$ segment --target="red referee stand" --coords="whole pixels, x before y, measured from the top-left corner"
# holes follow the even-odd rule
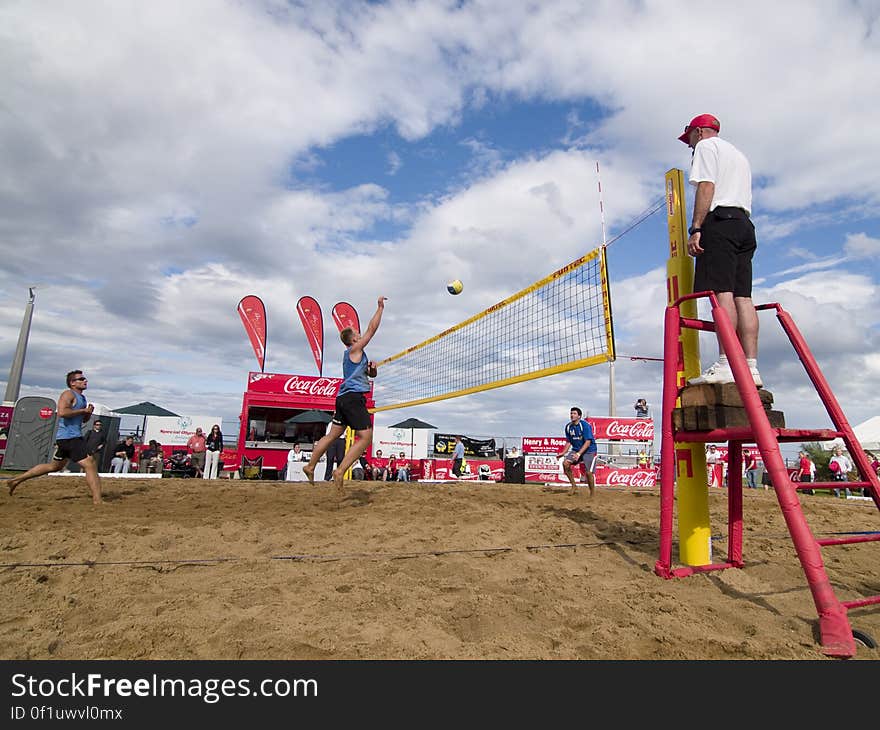
[[[816,483],[793,482],[780,453],[780,442],[825,441],[841,438],[853,459],[860,479],[846,484],[851,489],[865,488],[880,510],[880,479],[873,471],[834,395],[791,316],[777,303],[760,305],[757,310],[774,310],[830,417],[834,429],[793,429],[772,427],[731,322],[713,293],[701,292],[680,297],[667,307],[665,316],[661,459],[661,508],[659,557],[654,571],[663,578],[683,577],[696,573],[743,567],[742,450],[743,443],[756,443],[770,477],[787,527],[811,591],[819,618],[820,641],[825,655],[844,658],[856,653],[854,634],[847,615],[847,610],[880,603],[880,595],[858,597],[843,601],[838,599],[826,573],[820,548],[880,541],[880,533],[841,533],[848,536],[830,539],[816,539],[804,517],[797,490],[840,488],[840,482]],[[676,471],[675,442],[727,442],[729,451],[728,516],[728,554],[725,562],[672,568],[672,545]],[[678,374],[682,369],[679,341],[682,328],[716,332],[728,357],[739,395],[748,418],[749,426],[699,431],[675,428],[673,411],[684,384],[679,383]],[[683,302],[707,296],[711,304],[713,321],[682,317],[680,308]]]

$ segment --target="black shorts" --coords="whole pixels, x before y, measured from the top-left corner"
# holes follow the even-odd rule
[[[335,425],[348,426],[357,432],[371,428],[370,416],[366,404],[365,393],[357,392],[350,392],[337,397],[335,403],[335,410],[332,420]]]
[[[752,297],[752,260],[756,247],[755,227],[745,211],[737,208],[719,206],[708,215],[701,225],[700,245],[705,249],[696,259],[693,291],[732,292],[735,297]]]
[[[53,460],[60,461],[67,459],[71,459],[75,462],[79,462],[89,456],[88,449],[85,439],[80,437],[69,439],[60,439],[56,441],[56,446]]]

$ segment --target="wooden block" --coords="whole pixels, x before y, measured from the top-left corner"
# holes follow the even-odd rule
[[[685,408],[675,409],[673,413],[673,427],[675,431],[705,431],[728,428],[752,427],[745,408],[728,406],[690,406]],[[765,409],[771,428],[784,428],[785,424],[783,412]]]
[[[725,406],[742,407],[743,404],[736,386],[733,382],[723,384],[712,384],[690,385],[683,388],[680,395],[682,407],[695,406]],[[759,387],[758,394],[766,410],[773,402],[773,396],[771,392]]]

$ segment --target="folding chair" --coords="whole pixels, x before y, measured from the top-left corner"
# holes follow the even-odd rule
[[[243,455],[240,470],[240,479],[246,479],[253,480],[262,478],[263,456],[258,457],[251,459]]]

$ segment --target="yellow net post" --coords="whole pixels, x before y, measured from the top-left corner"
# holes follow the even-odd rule
[[[679,538],[679,558],[681,563],[691,566],[709,565],[712,561],[711,548],[711,531],[708,502],[708,481],[704,445],[697,443],[675,443],[676,474]],[[684,172],[672,168],[665,176],[670,257],[667,264],[667,283],[668,305],[683,295],[693,293],[693,264],[685,250],[687,225],[685,205]],[[683,354],[684,370],[678,373],[678,386],[683,386],[687,379],[700,375],[700,361],[698,331],[683,327],[679,343]],[[697,318],[697,300],[689,300],[681,305],[682,317]]]

